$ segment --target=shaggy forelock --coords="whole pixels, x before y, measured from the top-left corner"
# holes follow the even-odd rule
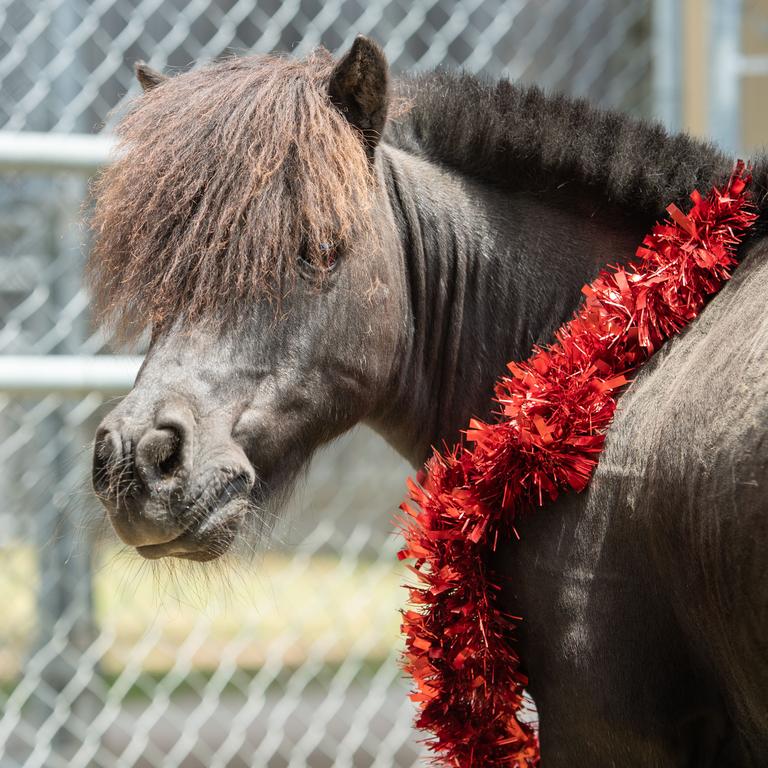
[[[322,49],[303,60],[264,56],[230,59],[174,77],[141,96],[117,128],[118,144],[115,161],[105,169],[94,185],[95,207],[92,225],[96,237],[87,268],[98,321],[112,322],[123,335],[130,337],[150,324],[162,324],[180,317],[225,320],[237,314],[248,301],[281,294],[296,276],[298,256],[320,263],[328,243],[341,248],[349,239],[370,234],[373,173],[361,141],[342,114],[330,103],[326,86],[335,61]]]

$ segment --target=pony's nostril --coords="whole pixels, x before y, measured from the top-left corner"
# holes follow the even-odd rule
[[[94,451],[94,459],[100,463],[107,465],[112,460],[119,461],[122,448],[122,443],[119,437],[116,433],[106,430],[101,430],[96,437]]]
[[[170,479],[177,474],[182,467],[183,459],[183,442],[181,433],[173,427],[165,427],[148,431],[141,439],[138,444],[136,454],[136,462],[139,473],[145,483],[151,487],[161,481]]]
[[[106,491],[110,484],[110,467],[120,459],[121,444],[119,438],[113,433],[102,428],[97,434],[94,445],[92,471],[92,479],[95,490],[100,493]]]
[[[174,473],[178,468],[180,464],[181,452],[181,438],[179,434],[175,429],[169,428],[164,428],[156,431],[153,450],[155,451],[154,459],[161,475],[166,476]]]
[[[124,443],[119,432],[102,428],[97,433],[94,445],[92,469],[92,483],[97,494],[103,498],[127,495],[130,491],[132,483],[132,472],[130,450],[130,442]]]

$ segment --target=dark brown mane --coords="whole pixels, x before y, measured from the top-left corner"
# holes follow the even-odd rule
[[[322,49],[302,60],[271,56],[230,59],[173,78],[141,96],[117,129],[119,144],[116,161],[104,171],[94,186],[96,206],[92,225],[97,238],[87,268],[98,320],[114,322],[123,334],[131,335],[152,322],[160,323],[179,316],[229,318],[248,302],[283,289],[294,276],[299,252],[314,261],[324,259],[323,243],[343,244],[354,230],[370,228],[372,173],[360,139],[340,112],[330,104],[326,86],[335,60]]]

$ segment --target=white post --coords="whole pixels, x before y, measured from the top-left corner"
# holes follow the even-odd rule
[[[654,116],[662,122],[670,132],[679,131],[682,126],[682,68],[683,34],[681,0],[654,0],[652,11],[653,93]]]
[[[108,161],[114,144],[113,137],[105,135],[69,134],[0,131],[0,171],[70,171],[92,173]]]
[[[742,0],[714,0],[711,4],[711,53],[709,74],[711,87],[711,97],[709,103],[709,134],[724,150],[736,154],[741,151],[741,99],[740,90],[743,62],[741,51],[741,25],[743,12]]]
[[[28,356],[0,355],[0,393],[29,396],[54,393],[69,396],[79,396],[95,391],[110,395],[124,394],[131,389],[143,359],[137,356],[107,356],[51,355]]]

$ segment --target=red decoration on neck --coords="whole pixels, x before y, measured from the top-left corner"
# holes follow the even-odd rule
[[[513,535],[516,517],[570,489],[581,492],[590,480],[614,413],[618,392],[628,381],[627,376],[698,315],[708,295],[715,293],[732,274],[735,250],[756,218],[745,189],[750,181],[740,160],[723,191],[713,188],[706,198],[693,191],[693,206],[687,215],[671,204],[667,221],[653,226],[630,265],[603,270],[593,282],[583,288],[586,299],[573,318],[557,331],[553,345],[536,349],[526,362],[508,364],[511,376],[499,379],[495,392],[498,420],[492,423],[471,420],[464,442],[429,459],[423,484],[409,482],[409,497],[418,506],[403,503],[405,546],[398,557],[416,560],[411,569],[419,581],[408,589],[413,610],[403,611],[403,628],[407,638],[404,667],[416,684],[411,697],[420,705],[417,727],[433,732],[427,743],[445,765],[455,768],[526,768],[539,764],[538,740],[533,726],[519,719],[527,679],[519,672],[520,660],[513,645],[516,620],[497,605],[498,581],[489,570],[487,556],[501,538]]]

